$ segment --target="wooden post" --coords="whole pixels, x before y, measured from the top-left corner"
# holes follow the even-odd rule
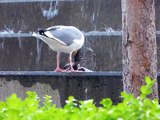
[[[155,17],[155,11],[154,0],[123,0],[121,1],[122,7],[122,30],[123,34],[122,41],[123,66],[123,78],[124,90],[129,93],[133,93],[136,97],[140,94],[140,87],[144,84],[145,84],[144,78],[145,76],[149,76],[153,79],[157,79],[157,49],[156,38]],[[158,94],[157,81],[153,87],[153,92],[150,98],[158,98]]]

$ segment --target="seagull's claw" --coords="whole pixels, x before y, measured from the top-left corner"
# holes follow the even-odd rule
[[[79,72],[79,71],[72,68],[68,68],[64,70],[67,72]]]
[[[65,72],[67,71],[60,68],[57,68],[53,71],[58,72]]]

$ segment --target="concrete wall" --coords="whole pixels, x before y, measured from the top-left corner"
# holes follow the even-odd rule
[[[13,93],[17,93],[19,97],[24,98],[26,95],[26,91],[36,91],[41,99],[43,100],[43,98],[47,93],[47,95],[51,95],[55,104],[59,107],[63,106],[65,104],[65,100],[71,95],[80,100],[94,99],[97,106],[99,103],[103,98],[111,98],[114,104],[118,103],[122,99],[118,96],[120,96],[120,92],[123,90],[121,78],[121,73],[117,72],[109,73],[104,72],[78,73],[59,73],[59,74],[52,72],[28,72],[30,71],[22,72],[16,72],[18,71],[12,72],[7,71],[5,72],[0,72],[0,100],[5,100],[5,98]]]
[[[4,33],[10,33],[14,32],[15,36],[18,33],[27,33],[31,32],[36,31],[40,28],[45,28],[50,26],[59,24],[66,25],[72,25],[77,27],[85,33],[86,33],[86,41],[84,46],[82,49],[82,57],[81,64],[86,67],[92,70],[98,71],[102,71],[121,70],[121,36],[111,36],[102,35],[102,31],[105,32],[105,29],[109,29],[108,32],[110,32],[110,28],[114,29],[116,34],[118,34],[117,31],[121,30],[121,13],[120,0],[72,0],[65,0],[56,2],[56,0],[52,2],[48,1],[44,2],[10,2],[0,3],[0,41],[0,70],[54,70],[55,66],[55,54],[46,44],[41,41],[29,36],[23,37],[19,34],[18,37],[12,37],[13,35],[5,37]],[[67,59],[66,55],[63,55],[64,58],[61,62],[62,66],[67,63]],[[97,35],[89,33],[95,30],[99,33]],[[49,16],[53,14],[53,17]]]

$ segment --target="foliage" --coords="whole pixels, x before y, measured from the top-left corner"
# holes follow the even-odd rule
[[[68,97],[70,98],[66,101],[66,105],[62,108],[59,108],[54,104],[53,103],[50,96],[45,96],[45,101],[41,103],[40,104],[40,99],[36,93],[34,92],[27,92],[27,97],[23,100],[15,95],[17,94],[12,94],[11,96],[7,98],[5,102],[1,101],[0,104],[0,120],[159,120],[160,118],[160,106],[157,99],[152,100],[146,97],[151,93],[152,93],[152,87],[155,81],[150,79],[149,77],[145,77],[146,85],[141,87],[141,95],[137,98],[135,98],[132,94],[128,94],[124,92],[121,93],[121,97],[123,98],[123,102],[120,103],[116,105],[113,105],[111,99],[107,98],[102,100],[100,103],[103,106],[99,107],[96,107],[94,101],[92,100],[79,101],[77,100],[73,97]]]

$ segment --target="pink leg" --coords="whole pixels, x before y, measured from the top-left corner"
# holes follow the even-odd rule
[[[72,51],[69,55],[69,62],[71,67],[69,71],[72,72],[73,72],[77,71],[73,69],[72,56]]]
[[[55,72],[65,72],[65,70],[61,69],[59,65],[60,65],[60,54],[61,53],[57,52],[56,59],[57,59],[57,63],[56,66],[57,66],[55,70]]]

